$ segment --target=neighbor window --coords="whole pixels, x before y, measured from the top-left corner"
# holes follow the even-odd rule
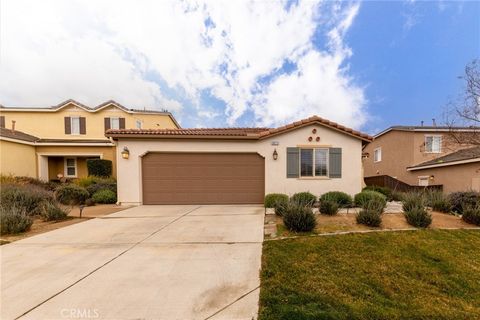
[[[141,129],[142,127],[142,121],[140,120],[136,120],[136,127],[137,129]]]
[[[76,177],[77,175],[77,162],[75,158],[65,158],[65,177]]]
[[[377,148],[375,149],[374,150],[374,162],[380,162],[382,159],[382,150],[381,148]]]
[[[71,134],[74,135],[79,135],[80,133],[80,117],[72,117],[70,118],[71,122]]]
[[[328,149],[319,149],[300,149],[300,173],[301,177],[315,177],[313,176],[321,177],[328,176],[328,161],[327,163],[328,155]]]
[[[425,136],[425,152],[432,153],[440,153],[441,151],[442,137],[440,136]]]
[[[419,176],[418,179],[418,185],[421,186],[428,186],[429,184],[429,176]]]
[[[113,117],[111,118],[110,119],[110,128],[113,129],[120,129],[120,119],[117,117]]]

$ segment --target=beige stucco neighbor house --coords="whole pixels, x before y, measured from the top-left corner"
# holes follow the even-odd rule
[[[373,139],[370,136],[316,116],[275,129],[261,128],[243,128],[151,130],[138,129],[108,130],[106,136],[115,140],[118,145],[116,152],[117,164],[118,198],[121,204],[225,204],[262,203],[265,194],[274,192],[292,194],[296,192],[309,191],[318,196],[328,191],[339,190],[352,195],[360,191],[363,183],[362,160],[362,147]]]
[[[92,108],[73,100],[68,100],[56,106],[44,108],[24,108],[0,107],[0,174],[32,177],[47,181],[62,177],[74,179],[87,176],[86,160],[90,158],[99,158],[111,160],[113,164],[113,172],[116,173],[115,143],[105,137],[105,131],[111,128],[143,128],[147,129],[162,128],[179,128],[178,123],[169,112],[129,109],[112,100]]]
[[[367,145],[364,150],[364,170],[366,178],[386,175],[413,186],[442,185],[445,193],[457,191],[472,190],[480,191],[480,149],[471,145],[460,145],[452,138],[452,132],[468,135],[478,134],[478,128],[464,127],[453,128],[438,126],[395,126],[385,130],[374,136],[374,141]]]

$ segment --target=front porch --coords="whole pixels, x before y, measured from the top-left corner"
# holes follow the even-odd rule
[[[45,181],[59,180],[64,178],[69,179],[73,179],[82,178],[88,176],[87,163],[87,159],[98,159],[103,158],[102,153],[98,154],[77,154],[55,155],[44,155],[38,154],[39,174],[39,179]]]

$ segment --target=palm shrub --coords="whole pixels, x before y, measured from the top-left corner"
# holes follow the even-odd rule
[[[355,195],[354,200],[354,201],[356,205],[365,209],[368,204],[372,201],[374,201],[378,204],[382,203],[383,205],[382,211],[386,204],[386,196],[378,192],[369,190],[365,190]]]
[[[289,203],[286,207],[283,216],[283,220],[284,224],[288,230],[296,232],[310,232],[315,228],[316,224],[316,220],[311,207],[305,206],[300,205],[296,203]]]
[[[284,207],[288,204],[289,199],[288,195],[279,193],[273,193],[265,195],[264,206],[266,208],[274,208],[277,215],[282,216]]]
[[[316,201],[316,196],[309,192],[299,192],[301,193],[296,193],[291,197],[291,201],[301,206],[310,206],[310,207],[314,205]]]
[[[446,197],[442,191],[434,190],[429,190],[426,194],[426,201],[428,206],[429,206],[435,211],[446,213],[450,213],[452,209],[452,206],[447,196]]]
[[[328,200],[324,200],[320,202],[320,205],[319,210],[321,214],[331,215],[335,215],[338,213],[339,207],[337,203],[333,201]]]
[[[95,203],[106,204],[111,204],[116,203],[117,199],[117,195],[112,191],[111,190],[103,189],[104,190],[100,190],[93,194],[92,198]]]
[[[75,184],[66,184],[58,187],[55,192],[55,198],[61,203],[67,205],[76,205],[83,204],[88,197],[89,199],[89,192],[84,188]]]
[[[452,206],[452,211],[454,211],[460,214],[464,213],[463,212],[463,208],[465,208],[469,206],[475,206],[479,201],[480,203],[480,193],[473,191],[468,191],[464,192],[456,192],[449,194],[448,198]]]
[[[404,211],[404,215],[406,219],[409,224],[415,227],[422,228],[426,228],[431,224],[432,220],[431,214],[430,214],[422,207],[414,207],[407,211]]]
[[[352,203],[352,197],[346,193],[344,192],[336,191],[332,191],[324,194],[320,197],[320,202],[327,201],[335,202],[339,207],[347,207],[351,205]]]
[[[462,218],[467,223],[476,225],[480,226],[480,202],[474,205],[475,206],[469,205],[465,206],[462,210],[463,211]]]
[[[25,207],[13,205],[9,205],[7,206],[2,204],[0,207],[0,234],[13,234],[23,232],[29,230],[33,222],[32,218],[29,215]]]
[[[357,223],[366,225],[372,227],[380,227],[382,220],[382,216],[383,210],[385,206],[383,199],[378,198],[374,198],[367,202],[364,206],[362,210],[357,214],[356,219]]]
[[[414,209],[421,209],[423,210],[427,203],[424,194],[417,192],[408,192],[403,195],[402,206],[402,208],[404,212],[410,211]]]

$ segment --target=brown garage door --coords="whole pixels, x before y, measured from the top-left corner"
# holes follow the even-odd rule
[[[264,193],[264,158],[257,154],[251,153],[147,153],[142,160],[143,198],[143,204],[248,204],[263,203]]]

